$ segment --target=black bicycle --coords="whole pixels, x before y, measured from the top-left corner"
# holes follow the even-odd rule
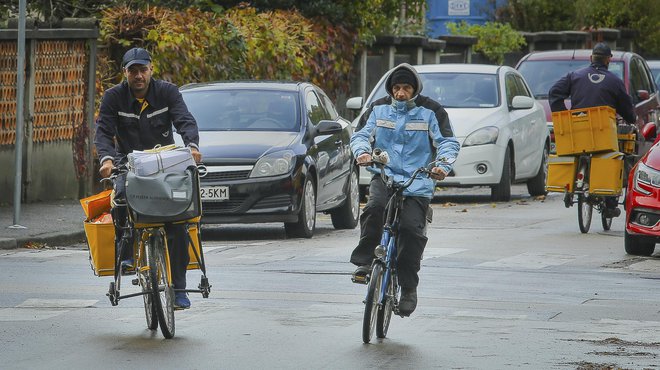
[[[410,179],[404,182],[396,182],[385,174],[383,161],[380,161],[380,153],[377,148],[372,156],[373,162],[380,170],[380,177],[392,194],[388,201],[386,209],[386,216],[380,243],[374,250],[375,257],[372,263],[370,271],[366,278],[368,284],[363,321],[362,336],[364,343],[369,343],[373,337],[374,329],[378,338],[385,338],[387,334],[392,315],[392,313],[402,316],[399,312],[399,300],[400,288],[398,284],[397,269],[397,240],[400,215],[402,211],[404,200],[403,191],[422,175],[430,176],[431,172],[429,168],[421,167],[414,171]],[[449,163],[446,161],[439,161],[439,163]]]

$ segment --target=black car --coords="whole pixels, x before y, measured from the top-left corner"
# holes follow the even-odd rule
[[[359,214],[358,172],[349,145],[352,129],[348,121],[339,116],[332,102],[321,89],[309,82],[244,81],[191,84],[180,88],[183,98],[198,124],[200,132],[200,150],[204,158],[200,169],[203,224],[283,222],[288,237],[313,237],[317,211],[330,213],[334,227],[340,229],[356,228]]]

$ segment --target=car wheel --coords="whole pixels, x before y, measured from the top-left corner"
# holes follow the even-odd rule
[[[538,196],[547,194],[545,187],[546,182],[548,173],[548,160],[549,152],[548,147],[544,145],[541,164],[538,173],[531,179],[527,183],[527,187],[528,191],[531,196]]]
[[[288,237],[294,237],[311,238],[313,235],[315,227],[316,215],[316,195],[313,181],[309,178],[306,178],[304,183],[303,192],[299,214],[298,221],[291,223],[285,223],[285,232]]]
[[[336,229],[354,229],[358,224],[360,208],[359,196],[358,172],[357,168],[353,167],[349,175],[348,182],[347,196],[343,204],[339,207],[331,212],[331,218],[333,225]]]
[[[626,229],[624,233],[624,245],[626,253],[631,255],[646,256],[650,256],[653,254],[656,242],[655,238],[633,235],[629,234]]]
[[[491,201],[510,201],[511,197],[511,170],[510,149],[511,148],[507,147],[504,158],[501,178],[499,183],[491,187]]]

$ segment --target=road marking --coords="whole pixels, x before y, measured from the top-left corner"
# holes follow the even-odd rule
[[[574,260],[580,257],[580,256],[562,254],[548,253],[538,253],[529,252],[493,261],[486,262],[476,265],[482,267],[514,267],[530,269],[541,269],[550,266],[558,266]]]
[[[46,299],[30,298],[15,307],[0,309],[0,322],[15,321],[37,321],[49,319],[67,312],[74,308],[80,308],[91,307],[98,302],[98,300],[54,299]]]
[[[97,300],[87,300],[65,299],[44,299],[32,298],[26,300],[22,303],[16,306],[18,308],[82,308],[91,307],[99,301]]]
[[[428,258],[435,258],[462,252],[466,251],[468,249],[456,248],[426,248],[424,251],[423,256],[425,259]]]

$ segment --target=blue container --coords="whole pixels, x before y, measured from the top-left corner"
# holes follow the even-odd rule
[[[459,23],[463,21],[469,24],[483,24],[494,18],[496,8],[506,5],[507,0],[427,0],[429,7],[427,15],[428,36],[432,38],[450,34],[445,24],[452,22]]]

